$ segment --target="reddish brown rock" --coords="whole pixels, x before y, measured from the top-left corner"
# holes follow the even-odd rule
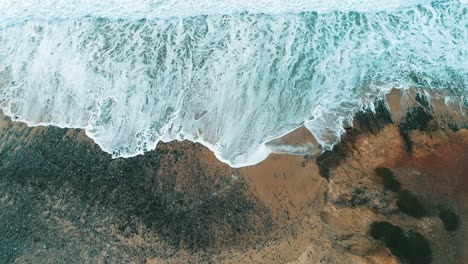
[[[114,160],[104,153],[81,131],[52,128],[30,128],[18,123],[12,123],[6,118],[0,119],[0,210],[0,230],[4,236],[0,240],[0,254],[18,262],[59,262],[79,259],[86,262],[213,263],[398,263],[401,259],[381,241],[376,240],[369,234],[372,223],[385,221],[407,232],[417,232],[430,244],[432,263],[464,263],[468,261],[467,251],[468,229],[465,225],[468,215],[468,179],[466,175],[468,160],[468,132],[461,127],[464,122],[457,122],[458,129],[448,126],[454,120],[465,121],[436,102],[430,110],[421,106],[421,98],[415,100],[416,92],[398,93],[394,91],[389,96],[390,114],[380,105],[376,114],[369,111],[357,114],[355,127],[350,129],[336,148],[317,157],[274,154],[257,165],[236,170],[218,161],[210,151],[201,145],[188,142],[161,143],[156,150],[135,158]],[[401,209],[402,191],[409,191],[425,208],[425,215],[415,218]],[[377,167],[387,167],[401,185],[401,191],[385,190],[383,179],[374,172]],[[275,140],[279,144],[314,144],[314,138],[301,129],[285,138]],[[460,220],[460,226],[454,231],[447,231],[439,215],[441,208],[450,208]]]

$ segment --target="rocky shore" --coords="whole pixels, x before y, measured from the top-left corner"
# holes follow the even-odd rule
[[[218,161],[210,151],[201,145],[188,142],[159,143],[157,149],[142,156],[126,159],[113,159],[86,137],[84,131],[46,127],[30,128],[20,123],[13,123],[5,116],[0,117],[0,235],[0,263],[468,263],[468,174],[468,138],[466,105],[447,105],[442,96],[431,94],[431,100],[414,90],[403,93],[395,89],[384,101],[376,102],[376,110],[357,113],[353,127],[348,128],[342,140],[333,150],[314,156],[274,154],[256,166],[234,169]],[[271,144],[314,144],[313,137],[302,130]]]

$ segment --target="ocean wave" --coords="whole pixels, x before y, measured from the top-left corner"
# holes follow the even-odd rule
[[[46,21],[81,18],[87,16],[115,19],[151,19],[184,18],[202,15],[225,15],[243,12],[273,14],[298,13],[308,11],[323,13],[337,11],[375,12],[385,10],[389,11],[425,3],[430,3],[430,0],[394,0],[390,1],[382,0],[377,1],[361,0],[289,0],[285,1],[271,0],[259,0],[255,1],[245,0],[189,0],[183,1],[173,0],[55,0],[0,0],[0,26],[15,24],[30,20],[42,20]]]
[[[351,123],[354,113],[373,104],[374,99],[382,97],[393,88],[444,89],[461,98],[467,95],[468,69],[467,5],[458,1],[326,1],[292,1],[284,3],[272,0],[259,1],[252,5],[250,1],[149,1],[18,1],[2,0],[0,13],[0,108],[15,120],[24,121],[31,125],[50,125],[82,129],[105,151],[116,157],[130,157],[154,149],[159,141],[188,140],[202,143],[211,149],[219,159],[235,167],[257,164],[272,151],[264,143],[287,133],[304,124],[314,135],[323,149],[330,149],[340,138],[344,123]]]

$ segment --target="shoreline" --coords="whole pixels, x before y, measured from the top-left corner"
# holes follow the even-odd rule
[[[446,100],[451,96],[444,95],[442,90],[420,90],[413,88],[403,90],[394,88],[382,98],[374,100],[374,104],[383,103],[390,113],[391,117],[394,122],[399,122],[410,108],[421,106],[421,100],[427,100],[428,110],[444,124],[439,124],[441,127],[453,125],[457,127],[468,127],[468,122],[465,116],[468,115],[468,106],[462,105],[463,101]],[[324,151],[311,131],[303,124],[298,127],[282,135],[265,142],[258,146],[256,152],[250,156],[254,156],[257,158],[242,162],[236,166],[231,162],[220,157],[213,145],[202,140],[198,139],[187,141],[200,144],[209,149],[216,156],[219,161],[228,165],[232,168],[240,168],[254,166],[265,160],[272,154],[299,155],[308,155],[317,156],[324,152]],[[57,127],[65,129],[73,129],[84,130],[87,137],[100,147],[105,152],[112,154],[107,151],[86,133],[86,127],[72,127],[52,125],[47,123],[32,124],[25,120],[20,119],[14,122],[23,123],[32,128],[37,127]],[[172,142],[182,142],[187,140],[175,139],[168,141],[162,139],[147,151],[141,151],[134,156],[120,157],[118,158],[130,158],[148,153],[155,150],[159,144],[166,144]],[[340,138],[346,135],[347,125],[342,123],[343,132],[340,136]],[[369,108],[358,111],[357,113],[371,111],[376,111]],[[418,99],[419,94],[424,99]],[[355,113],[353,119],[357,118]],[[337,145],[340,141],[333,143]]]

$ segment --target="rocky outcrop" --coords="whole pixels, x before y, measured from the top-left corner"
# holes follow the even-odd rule
[[[468,169],[468,130],[464,129],[464,119],[438,104],[435,95],[430,99],[411,91],[405,94],[392,92],[387,101],[376,102],[376,112],[368,111],[357,114],[353,128],[349,127],[342,140],[335,148],[316,157],[274,154],[258,165],[235,170],[218,161],[210,151],[200,145],[188,142],[161,143],[155,151],[131,159],[112,159],[87,138],[83,131],[47,127],[31,128],[3,117],[0,121],[0,245],[0,258],[6,263],[90,262],[165,263],[398,263],[468,263],[467,249],[468,229],[465,225],[468,214],[468,179],[465,173]],[[313,139],[302,130],[271,144],[314,144]],[[394,244],[395,239],[411,248],[423,247],[422,255],[412,255]]]

